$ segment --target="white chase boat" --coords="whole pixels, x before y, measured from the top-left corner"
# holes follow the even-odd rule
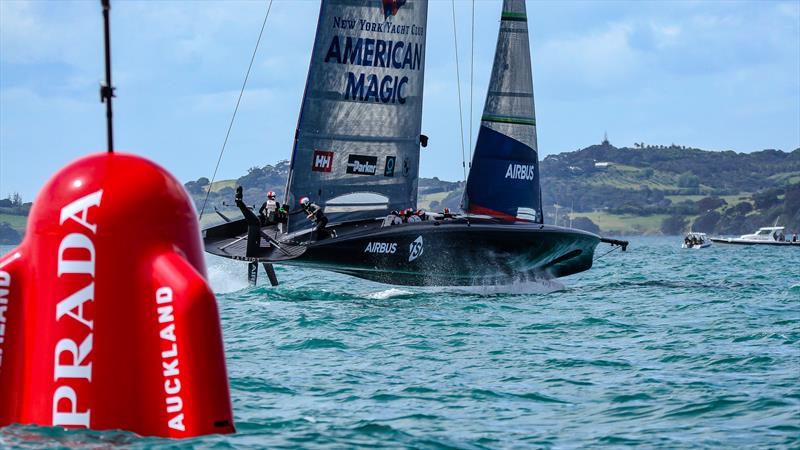
[[[685,237],[681,248],[688,249],[698,249],[707,248],[712,245],[711,241],[705,233],[693,232],[689,232]]]
[[[785,231],[785,227],[774,226],[772,227],[762,227],[756,232],[752,234],[743,235],[737,238],[722,238],[724,237],[710,238],[714,243],[728,244],[751,245],[762,245],[795,246],[800,247],[800,242],[793,242],[786,237]]]

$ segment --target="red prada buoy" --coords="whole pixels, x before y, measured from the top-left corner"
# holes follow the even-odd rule
[[[46,184],[35,201],[24,241],[0,260],[0,426],[16,423],[73,428],[122,429],[144,435],[178,438],[234,431],[219,318],[214,294],[208,287],[196,212],[182,185],[164,169],[140,157],[115,152],[86,156],[65,167]]]

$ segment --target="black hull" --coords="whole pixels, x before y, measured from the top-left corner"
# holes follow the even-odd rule
[[[339,237],[302,242],[303,235],[280,239],[274,228],[263,228],[266,235],[277,237],[277,244],[265,249],[255,258],[245,257],[243,242],[231,244],[236,236],[241,236],[246,231],[243,222],[232,222],[204,231],[205,250],[216,255],[236,259],[284,264],[322,269],[388,284],[421,286],[430,285],[450,286],[507,284],[519,281],[566,276],[592,268],[594,250],[601,239],[596,235],[578,230],[535,224],[462,220],[430,221],[380,228],[375,223],[339,224],[334,227]]]

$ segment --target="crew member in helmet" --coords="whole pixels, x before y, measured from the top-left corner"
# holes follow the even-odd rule
[[[409,209],[406,209],[406,221],[409,223],[414,223],[419,222],[422,220],[411,208],[407,208]]]
[[[424,221],[428,220],[428,217],[426,212],[424,209],[421,209],[417,210],[416,214],[420,219],[420,220]]]
[[[312,232],[312,239],[314,240],[323,239],[329,236],[326,228],[328,221],[327,217],[324,214],[321,207],[311,202],[307,196],[300,199],[300,204],[308,219],[313,222],[315,226]]]
[[[449,208],[445,207],[443,210],[443,214],[442,212],[443,219],[452,219],[454,216],[451,212]]]
[[[401,224],[402,223],[402,219],[397,211],[393,210],[387,215],[382,224],[381,227],[386,227],[394,225]]]
[[[275,192],[269,191],[267,194],[267,201],[263,203],[259,211],[259,215],[263,226],[274,224],[282,221],[279,213],[280,205],[275,199]]]

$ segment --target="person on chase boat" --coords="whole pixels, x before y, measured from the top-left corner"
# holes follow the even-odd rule
[[[307,196],[300,199],[300,204],[303,210],[307,214],[307,218],[311,221],[314,222],[315,226],[312,232],[312,239],[316,240],[319,239],[323,239],[329,235],[326,229],[328,221],[327,217],[324,214],[321,207],[311,202]]]

